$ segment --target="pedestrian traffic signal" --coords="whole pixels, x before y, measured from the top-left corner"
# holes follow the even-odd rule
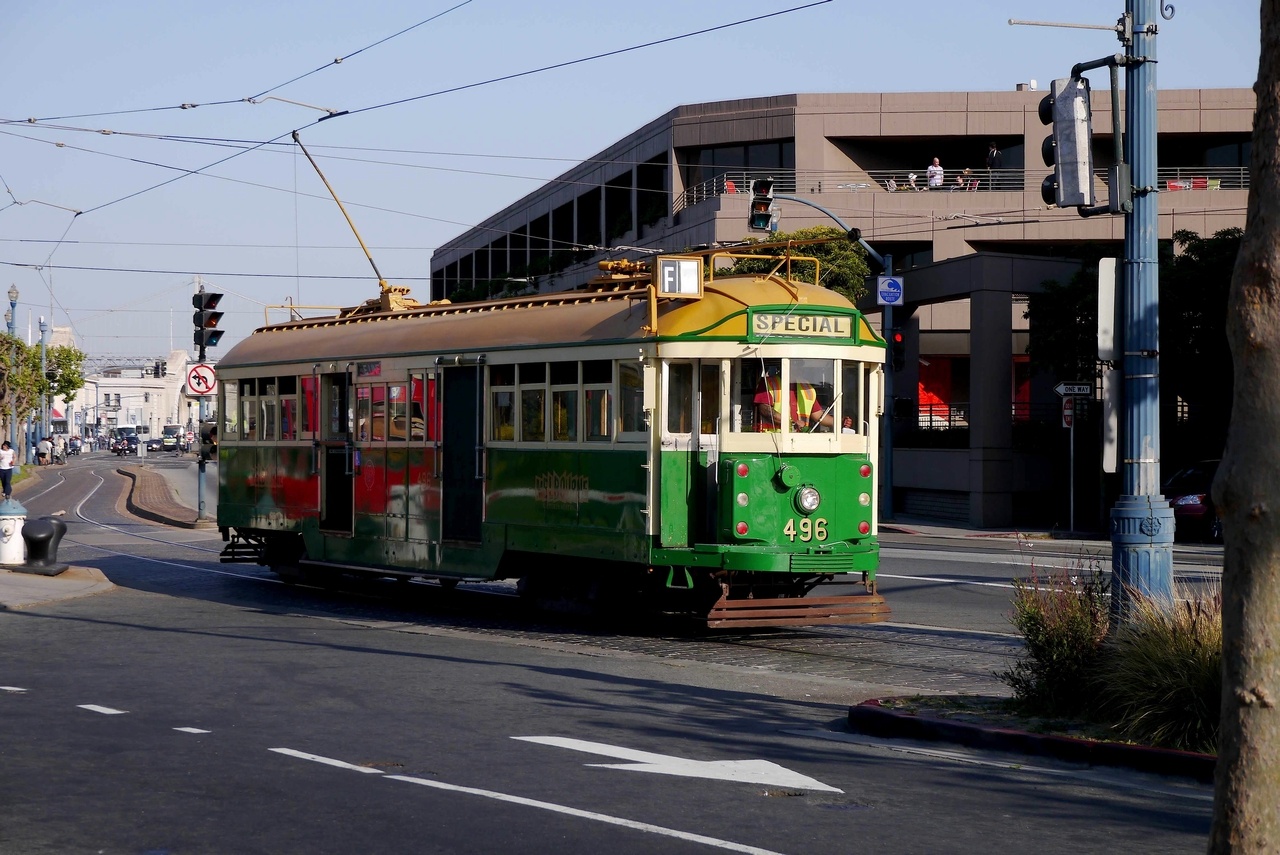
[[[890,329],[888,337],[889,344],[890,362],[892,370],[896,372],[902,371],[905,365],[905,337],[901,330],[896,328]]]
[[[752,182],[752,195],[749,214],[749,228],[753,230],[772,231],[774,220],[774,194],[773,189],[774,181],[771,177],[766,179],[757,179]]]
[[[193,322],[195,327],[194,342],[197,349],[217,345],[223,334],[222,330],[217,329],[218,324],[224,313],[215,310],[223,296],[221,293],[206,292],[202,290],[193,295],[192,302],[197,311],[193,315]]]
[[[1089,81],[1085,78],[1072,77],[1052,81],[1049,94],[1039,104],[1039,117],[1043,123],[1052,126],[1052,133],[1042,144],[1042,154],[1046,165],[1054,167],[1054,172],[1043,181],[1041,191],[1045,204],[1063,207],[1089,207],[1094,205],[1091,113]]]

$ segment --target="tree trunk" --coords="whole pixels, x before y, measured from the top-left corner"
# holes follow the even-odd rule
[[[1223,698],[1210,853],[1272,853],[1280,851],[1280,0],[1261,0],[1261,49],[1252,145],[1251,177],[1246,227],[1231,286],[1227,330],[1235,370],[1233,410],[1225,455],[1214,486],[1215,500],[1223,514],[1225,538],[1223,585]]]

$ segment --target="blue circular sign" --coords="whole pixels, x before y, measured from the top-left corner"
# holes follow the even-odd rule
[[[902,284],[900,280],[894,277],[879,277],[878,282],[878,290],[879,302],[882,304],[892,305],[898,303],[902,298]]]

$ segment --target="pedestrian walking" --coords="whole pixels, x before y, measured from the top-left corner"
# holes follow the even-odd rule
[[[3,500],[10,500],[12,493],[12,478],[16,461],[16,452],[7,440],[0,444],[0,486],[3,490]]]

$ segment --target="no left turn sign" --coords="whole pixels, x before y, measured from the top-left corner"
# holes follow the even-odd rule
[[[194,396],[208,396],[213,394],[216,387],[216,373],[213,366],[205,363],[198,363],[189,368],[186,379],[187,394]]]

